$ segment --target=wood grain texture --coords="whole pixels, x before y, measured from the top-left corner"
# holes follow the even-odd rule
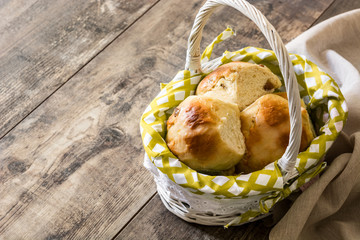
[[[331,4],[334,0],[323,0],[319,1],[305,0],[286,1],[276,0],[250,0],[249,2],[259,9],[276,29],[280,35],[285,44],[296,37],[301,33],[309,28],[314,22]],[[233,51],[243,47],[250,46],[260,47],[270,49],[270,47],[266,40],[254,23],[249,20],[235,9],[228,7],[221,7],[211,16],[209,22],[204,29],[205,36],[211,36],[210,39],[202,41],[202,49],[207,46],[214,37],[219,33],[220,29],[224,30],[227,25],[233,26],[237,33],[235,37],[221,43],[221,47],[214,50],[214,57],[222,54],[224,50],[228,50]]]
[[[127,227],[116,236],[115,240],[126,240],[165,239],[204,239],[208,240],[223,239],[259,240],[268,239],[268,234],[271,229],[270,225],[267,224],[271,222],[271,216],[253,223],[247,224],[226,229],[224,227],[204,226],[186,222],[169,212],[162,203],[158,195],[156,195],[147,205],[142,211],[140,211],[136,218],[131,221]]]
[[[360,1],[358,0],[335,0],[325,12],[318,18],[314,24],[315,25],[327,19],[342,13],[356,9],[360,9]]]
[[[125,1],[101,0],[94,1],[80,0],[75,1],[65,0],[56,1],[46,0],[20,0],[16,1],[1,1],[0,6],[0,109],[0,138],[4,135],[65,82],[134,21],[158,1],[156,0]]]
[[[159,83],[169,81],[184,64],[187,38],[195,15],[203,1],[185,0],[166,0],[158,3],[42,104],[0,140],[0,236],[5,239],[56,239],[60,238],[93,239],[107,239],[112,237],[129,222],[138,211],[155,193],[155,186],[151,176],[142,166],[143,151],[138,128],[138,123],[142,111],[159,90]],[[332,1],[299,0],[290,2],[264,1],[251,1],[266,14],[283,37],[285,42],[299,34],[311,24]],[[231,41],[224,43],[224,49],[234,50],[246,45],[262,46],[265,40],[246,19],[230,8],[217,10],[205,29],[203,46],[207,44],[229,24],[238,27],[238,35]],[[137,226],[132,232],[142,231],[141,226]],[[287,10],[297,6],[291,15]],[[36,70],[41,72],[43,67]],[[15,108],[9,104],[8,108]],[[175,221],[170,224],[179,224]]]
[[[159,90],[159,83],[168,81],[183,63],[186,40],[195,12],[189,16],[193,6],[192,1],[185,4],[180,1],[168,1],[159,8],[154,7],[104,51],[100,54],[3,138],[0,142],[0,187],[0,235],[5,239],[17,238],[22,239],[90,238],[105,239],[113,237],[149,199],[155,192],[155,186],[149,173],[142,167],[143,151],[139,130],[139,121],[142,111]],[[171,19],[184,19],[178,24],[164,25],[161,15]],[[177,57],[180,52],[184,55]],[[173,63],[168,62],[172,57]]]

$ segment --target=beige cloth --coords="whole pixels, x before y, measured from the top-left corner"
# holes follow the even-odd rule
[[[334,17],[310,29],[295,39],[287,45],[289,52],[303,54],[331,75],[339,85],[347,102],[349,110],[349,118],[343,132],[325,157],[329,166],[317,181],[302,193],[292,204],[289,210],[275,226],[270,233],[270,239],[360,239],[360,73],[360,8]]]

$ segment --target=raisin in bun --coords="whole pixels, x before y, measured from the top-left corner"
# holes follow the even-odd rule
[[[230,175],[234,173],[235,167],[245,153],[245,145],[243,136],[241,129],[240,113],[238,107],[234,104],[225,102],[205,96],[189,96],[175,109],[173,113],[167,121],[167,132],[166,141],[169,148],[181,161],[191,168],[200,172],[215,175]]]
[[[237,172],[242,172],[247,173],[259,170],[263,168],[268,164],[280,158],[285,151],[289,141],[290,127],[290,122],[288,104],[286,93],[278,93],[276,94],[268,94],[263,96],[258,99],[251,105],[241,112],[241,117],[242,131],[245,137],[246,153],[244,157],[237,166]],[[304,151],[310,144],[314,137],[314,132],[312,124],[303,102],[302,103],[301,111],[302,121],[302,133],[300,151]]]
[[[230,62],[219,67],[212,72],[201,81],[198,86],[196,92],[197,95],[205,95],[209,97],[216,98],[226,102],[230,102],[238,105],[240,111],[252,103],[261,96],[268,93],[272,93],[275,89],[280,87],[281,83],[277,76],[272,73],[266,66],[245,62]]]

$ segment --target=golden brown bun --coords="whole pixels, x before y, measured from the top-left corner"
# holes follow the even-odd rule
[[[285,151],[289,141],[290,126],[288,104],[286,93],[280,93],[276,94],[268,94],[261,97],[251,105],[241,112],[241,117],[242,131],[245,137],[246,153],[244,157],[237,166],[237,172],[243,172],[247,173],[262,169],[268,164],[280,158]],[[301,109],[302,119],[302,134],[300,150],[301,151],[305,150],[314,138],[314,133],[311,121],[303,103]]]
[[[235,104],[228,103],[215,99],[209,98],[205,96],[190,96],[183,101],[174,111],[168,120],[166,141],[169,148],[179,159],[192,169],[210,174],[230,174],[234,171],[234,167],[240,160],[244,154],[245,150],[245,145],[243,136],[241,132],[240,112]]]
[[[275,89],[280,87],[281,83],[277,76],[272,73],[266,66],[243,62],[230,62],[219,67],[212,72],[201,81],[198,86],[196,92],[197,95],[205,95],[209,97],[216,98],[226,102],[230,102],[238,105],[240,111],[252,103],[261,96],[268,93],[272,93]]]

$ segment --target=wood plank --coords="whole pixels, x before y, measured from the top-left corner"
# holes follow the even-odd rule
[[[182,220],[168,211],[161,201],[157,194],[147,205],[127,227],[116,236],[115,240],[146,239],[205,239],[209,240],[222,239],[226,239],[257,240],[268,239],[268,235],[271,228],[268,224],[271,220],[271,216],[253,223],[243,225],[224,229],[224,227],[208,226],[199,225],[187,222]]]
[[[4,137],[0,142],[0,234],[4,239],[19,238],[33,239],[76,238],[86,239],[90,237],[104,239],[113,237],[149,199],[156,192],[151,176],[142,166],[143,153],[138,124],[142,111],[159,90],[159,83],[168,81],[183,63],[186,39],[195,13],[189,16],[193,6],[192,0],[185,3],[177,0],[167,2],[153,8],[114,42],[38,108]],[[179,24],[164,24],[162,14],[168,19],[182,19]],[[172,53],[181,53],[181,58]],[[173,63],[168,62],[172,57]]]
[[[192,1],[169,0],[160,2],[88,64],[46,101],[6,135],[0,142],[0,235],[4,238],[48,239],[63,238],[111,238],[128,223],[134,215],[154,194],[155,186],[149,173],[141,166],[143,153],[138,127],[138,122],[142,111],[159,90],[159,83],[169,81],[184,64],[187,38],[197,10],[203,1]],[[309,25],[332,1],[318,1],[304,0],[305,4],[300,4],[300,0],[288,4],[270,1],[259,1],[252,1],[262,10],[269,13],[269,17],[284,37],[285,41],[301,32],[305,25]],[[255,42],[260,46],[265,42],[244,17],[229,9],[219,9],[206,27],[203,44],[208,43],[229,24],[243,29],[233,42],[225,46],[238,48]],[[283,13],[294,4],[302,8],[293,15]],[[297,12],[308,12],[309,16]],[[290,30],[289,23],[295,27]]]
[[[287,1],[261,0],[250,0],[249,2],[259,9],[267,18],[271,24],[275,27],[285,44],[296,37],[301,33],[308,29],[311,25],[334,0],[323,0],[319,1],[301,0],[291,1],[291,4]],[[223,42],[221,48],[215,49],[214,54],[221,55],[224,50],[236,50],[243,47],[250,46],[260,47],[269,49],[270,47],[266,40],[258,29],[254,23],[250,22],[247,18],[243,16],[237,10],[227,7],[225,7],[215,12],[206,26],[204,30],[205,36],[212,36],[202,41],[202,49],[219,33],[220,29],[224,29],[225,26],[229,25],[234,27],[237,33],[237,35],[231,40]]]
[[[75,1],[69,0],[54,1],[50,0],[20,0],[16,1],[2,1],[0,5],[0,108],[0,138],[26,116],[81,68],[147,10],[157,2],[156,0],[125,1],[101,0],[95,1],[79,0]]]
[[[342,13],[356,9],[360,9],[360,1],[358,0],[345,0],[347,1],[339,0],[335,0],[333,4],[318,18],[314,24],[315,25],[327,19]]]

